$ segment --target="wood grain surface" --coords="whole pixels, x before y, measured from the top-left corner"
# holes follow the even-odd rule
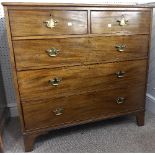
[[[149,35],[136,35],[132,36],[117,36],[105,37],[101,37],[69,38],[65,38],[59,39],[61,38],[45,40],[21,40],[13,42],[16,61],[17,69],[20,70],[35,69],[67,66],[82,65],[84,64],[103,63],[126,60],[132,60],[138,58],[142,58],[147,57],[148,53],[149,39]],[[59,51],[56,57],[50,57],[46,51],[52,48],[57,48]],[[125,52],[118,52],[116,46],[119,45],[125,45]]]
[[[150,46],[150,37],[152,18],[151,20],[153,10],[151,6],[143,5],[114,5],[92,4],[73,4],[27,3],[3,3],[5,10],[6,23],[11,60],[18,107],[20,115],[24,140],[25,151],[31,151],[36,137],[47,132],[47,131],[95,121],[124,115],[131,114],[136,116],[137,124],[140,126],[144,125],[145,99],[147,76],[149,50]],[[56,57],[50,57],[46,51],[52,48],[57,48],[59,51]],[[45,22],[51,19],[58,21],[54,28],[48,28]],[[124,19],[127,20],[127,24],[120,26],[118,20]],[[124,51],[119,52],[117,46],[120,45],[125,46]],[[53,86],[52,79],[58,79],[55,84],[59,85]],[[122,72],[121,73],[118,79],[118,72]]]
[[[150,19],[151,13],[150,11],[146,12],[126,11],[91,11],[91,33],[96,33],[100,34],[101,33],[119,33],[126,34],[124,33],[141,34],[149,34],[150,28]],[[127,25],[121,27],[117,21],[117,20],[121,20],[123,15],[128,22]],[[111,26],[109,25],[110,23],[111,25]]]
[[[133,85],[141,84],[145,85],[146,75],[146,60],[140,60],[138,61],[128,61],[116,63],[98,64],[99,65],[82,66],[65,68],[53,69],[45,69],[41,70],[27,71],[18,72],[19,88],[22,102],[23,101],[37,100],[44,99],[50,99],[56,97],[68,96],[74,94],[78,94],[87,92],[92,91],[103,90],[107,90],[111,88],[119,88],[123,86],[126,87],[131,86],[131,90]],[[49,81],[55,78],[61,79],[61,80],[58,86],[54,86],[49,83]],[[123,78],[118,78],[115,73],[124,70],[125,74]]]
[[[153,8],[154,6],[155,5],[145,4],[127,4],[123,3],[125,4],[119,4],[119,2],[116,6],[116,4],[109,4],[103,3],[95,4],[91,3],[93,4],[85,3],[46,3],[40,2],[42,3],[26,2],[2,2],[2,5],[5,6],[10,7],[8,6],[12,7],[10,6],[15,6],[16,8],[17,9],[23,6],[23,7],[32,6],[36,8],[37,7],[46,7],[53,6],[53,7],[55,6],[60,8],[61,7],[72,7],[76,8],[77,7],[81,7],[82,10],[82,7],[98,7],[98,9],[101,8],[113,8],[113,9],[117,8],[121,9],[122,8],[137,8],[135,9],[143,8],[141,9],[145,10],[145,8]]]
[[[65,124],[71,124],[74,122],[78,121],[87,120],[115,113],[125,112],[126,111],[135,110],[139,108],[144,107],[144,102],[143,98],[144,94],[144,86],[140,86],[136,87],[136,86],[131,89],[123,88],[117,89],[113,89],[109,91],[100,91],[79,95],[75,95],[68,97],[63,97],[51,100],[44,100],[35,102],[31,102],[31,104],[23,104],[23,109],[25,121],[25,125],[26,129],[32,129],[50,126],[57,126]],[[54,111],[59,108],[63,108],[64,110],[62,114],[58,116],[55,115]],[[121,104],[117,104],[116,101],[118,97],[120,97],[121,96],[125,98],[125,102]],[[35,124],[34,122],[35,119]]]
[[[42,35],[46,35],[75,34],[86,34],[87,32],[87,11],[65,11],[49,10],[45,11],[25,10],[11,10],[9,11],[10,17],[10,23],[12,32],[12,36],[25,36]],[[58,22],[54,28],[47,28],[45,21],[46,21],[52,18]],[[71,23],[71,26],[68,25],[68,23]]]

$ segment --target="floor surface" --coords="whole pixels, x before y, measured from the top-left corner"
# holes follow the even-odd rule
[[[145,122],[145,126],[139,128],[136,124],[135,117],[129,116],[103,121],[88,124],[59,130],[53,131],[46,135],[38,137],[35,143],[33,152],[43,153],[44,152],[56,152],[54,153],[61,152],[59,153],[68,152],[72,152],[79,153],[83,152],[86,153],[90,153],[97,152],[95,153],[106,152],[127,152],[125,153],[132,152],[155,152],[155,115],[150,113],[146,113]],[[13,118],[9,123],[4,133],[5,147],[5,152],[24,152],[23,140],[21,135],[19,122],[17,118]]]

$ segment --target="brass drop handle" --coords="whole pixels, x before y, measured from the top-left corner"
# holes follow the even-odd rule
[[[125,101],[125,97],[119,97],[116,99],[116,103],[119,104],[123,104]]]
[[[46,50],[46,51],[50,57],[56,57],[60,50],[59,50],[55,48],[53,48]]]
[[[56,116],[59,116],[63,114],[64,110],[64,108],[58,108],[54,110],[53,111]]]
[[[122,19],[117,20],[117,21],[119,24],[119,26],[123,26],[127,25],[128,21],[128,19],[127,21],[123,15],[121,18]]]
[[[124,52],[126,47],[126,45],[124,44],[119,44],[121,45],[116,45],[115,48],[116,48],[118,52]]]
[[[125,71],[119,71],[115,73],[118,79],[119,78],[123,78],[125,75]]]
[[[54,78],[50,80],[49,79],[49,83],[54,86],[58,86],[60,83],[62,79],[58,78]]]
[[[58,21],[51,18],[52,19],[50,19],[46,21],[43,22],[46,23],[46,27],[51,29],[55,27],[57,25]]]

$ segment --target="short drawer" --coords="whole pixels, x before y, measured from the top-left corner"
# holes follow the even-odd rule
[[[122,33],[141,34],[149,34],[150,28],[151,12],[147,11],[143,12],[139,11],[140,12],[134,11],[95,11],[91,11],[91,33],[96,33],[100,34],[101,33]]]
[[[87,32],[87,11],[65,11],[55,10],[41,11],[43,10],[38,11],[32,10],[10,10],[9,13],[12,36],[30,36],[47,35],[51,35],[70,34],[86,34]]]
[[[145,91],[144,86],[140,86],[136,87],[128,88],[113,89],[107,92],[108,91],[101,91],[88,93],[80,95],[75,95],[68,97],[64,97],[58,98],[51,100],[45,100],[34,102],[29,102],[30,104],[26,103],[22,104],[24,117],[25,125],[26,130],[32,130],[36,128],[42,128],[50,126],[55,127],[60,127],[66,124],[74,124],[78,122],[90,120],[94,120],[98,118],[102,118],[106,117],[107,118],[113,115],[116,115],[120,113],[136,110],[142,108],[144,108],[144,99]]]
[[[116,63],[100,64],[96,65],[80,66],[70,67],[66,68],[48,69],[25,71],[18,72],[18,78],[21,100],[25,102],[26,101],[45,99],[49,99],[57,97],[68,96],[75,94],[80,94],[92,91],[102,90],[114,88],[118,88],[124,86],[130,86],[131,87],[136,85],[141,84],[145,85],[146,76],[147,60],[140,60],[138,61],[129,61]]]
[[[43,40],[25,40],[13,41],[14,50],[16,61],[17,70],[31,69],[52,68],[56,67],[69,66],[85,64],[90,64],[102,62],[110,62],[126,60],[132,60],[138,58],[142,58],[147,57],[148,51],[149,38],[148,35],[135,35],[131,36],[122,36],[100,37],[70,38]]]

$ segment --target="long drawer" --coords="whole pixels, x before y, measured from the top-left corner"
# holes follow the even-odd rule
[[[126,111],[136,110],[140,108],[144,108],[144,100],[145,90],[144,86],[136,86],[132,88],[127,88],[113,89],[109,91],[103,91],[88,93],[80,95],[74,95],[69,97],[65,97],[57,98],[53,100],[43,100],[35,102],[33,102],[22,104],[25,124],[26,131],[27,130],[38,128],[43,128],[49,126],[60,126],[66,124],[71,124],[77,122],[96,119],[100,117],[109,117],[113,115],[111,114],[118,114],[122,112],[128,112]]]
[[[103,90],[107,90],[113,88],[119,88],[123,86],[125,87],[129,86],[131,87],[140,84],[145,85],[146,75],[146,66],[147,60],[141,60],[137,61],[128,61],[116,63],[111,63],[94,65],[86,66],[81,66],[64,68],[54,69],[50,69],[26,71],[18,72],[18,78],[21,100],[25,102],[25,101],[45,99],[50,99],[56,97],[67,96],[79,93],[83,93],[93,91]]]
[[[150,28],[150,22],[151,12],[149,11],[142,11],[144,12],[138,11],[91,11],[91,33],[99,33],[97,34],[104,33],[121,33],[141,34],[149,34]]]
[[[49,35],[53,35],[72,34],[86,34],[87,32],[87,11],[71,11],[51,10],[38,10],[40,11],[34,10],[10,10],[9,13],[11,30],[12,32],[12,36],[30,36]]]
[[[14,41],[13,43],[16,61],[16,65],[18,70],[30,69],[39,68],[45,68],[54,67],[69,66],[85,64],[90,64],[102,62],[111,62],[125,60],[134,60],[132,59],[147,57],[148,49],[148,44],[149,40],[148,35],[134,35],[132,36],[115,36],[107,37],[73,38],[56,39],[44,40],[24,40]]]

